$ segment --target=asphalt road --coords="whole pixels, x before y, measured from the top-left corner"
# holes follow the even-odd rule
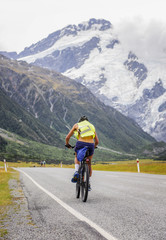
[[[92,186],[92,190],[89,194],[87,202],[83,203],[80,199],[75,199],[75,184],[70,181],[71,177],[73,173],[73,169],[55,168],[37,168],[20,168],[21,172],[21,180],[24,192],[28,202],[28,206],[32,219],[34,223],[40,231],[40,235],[38,239],[48,239],[71,240],[76,239],[100,240],[104,239],[117,240],[166,240],[166,175],[156,175],[137,173],[127,173],[113,172],[93,171],[93,175],[91,180]]]

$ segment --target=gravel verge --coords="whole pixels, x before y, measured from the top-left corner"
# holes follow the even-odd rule
[[[40,231],[33,221],[29,211],[28,209],[28,205],[26,197],[25,197],[22,189],[21,182],[15,179],[10,179],[9,182],[9,186],[11,190],[12,200],[13,198],[13,204],[7,207],[7,215],[4,221],[3,222],[3,228],[7,230],[7,234],[5,236],[1,237],[0,238],[2,240],[27,240],[38,239],[39,233]]]

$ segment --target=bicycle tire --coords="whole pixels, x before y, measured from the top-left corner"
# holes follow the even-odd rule
[[[89,169],[87,164],[85,164],[84,168],[83,166],[82,175],[81,189],[81,193],[82,201],[85,202],[86,202],[88,197],[88,193],[89,179]]]
[[[80,180],[78,178],[76,185],[76,198],[79,198],[80,196]]]

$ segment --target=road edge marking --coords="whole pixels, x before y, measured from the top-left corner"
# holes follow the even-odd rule
[[[39,184],[30,176],[27,173],[20,169],[14,168],[16,170],[26,175],[37,187],[43,191],[54,200],[64,208],[78,219],[85,222],[93,228],[98,232],[104,237],[109,240],[118,240],[118,239],[109,234],[109,233],[102,228],[98,225],[94,223],[94,222],[90,220],[86,217],[82,215],[82,214],[75,210],[67,204],[61,200],[53,194],[47,190]]]

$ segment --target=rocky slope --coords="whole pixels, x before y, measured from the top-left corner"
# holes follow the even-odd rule
[[[13,132],[27,139],[59,147],[63,147],[63,142],[60,136],[55,129],[51,129],[45,125],[43,124],[31,114],[28,112],[11,98],[3,91],[2,91],[0,87],[0,124],[1,128],[5,129],[11,132]]]

